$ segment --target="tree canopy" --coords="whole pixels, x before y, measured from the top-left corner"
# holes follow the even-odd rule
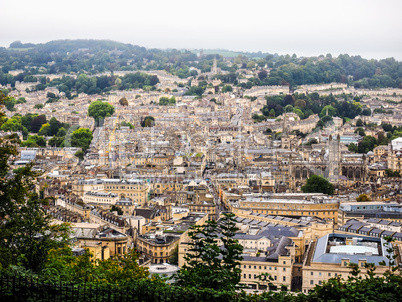
[[[96,125],[100,125],[101,121],[106,117],[108,117],[112,116],[115,110],[113,106],[106,102],[103,102],[99,100],[94,102],[93,102],[89,105],[88,110],[88,116],[94,117]]]
[[[92,131],[91,133],[90,129],[84,128],[80,128],[72,132],[71,137],[71,146],[74,147],[81,147],[83,152],[85,152],[89,147],[93,138]]]
[[[21,265],[33,271],[38,271],[42,268],[47,257],[47,254],[51,248],[63,246],[67,241],[67,232],[66,225],[50,225],[51,217],[46,212],[43,206],[47,204],[47,200],[40,199],[37,193],[33,190],[36,178],[39,175],[31,170],[33,164],[29,164],[13,173],[12,174],[10,165],[17,154],[17,143],[14,139],[6,137],[0,137],[0,247],[0,267],[6,269],[12,265]],[[4,99],[0,94],[0,102],[3,103]]]
[[[301,188],[304,193],[322,193],[330,195],[332,195],[334,191],[334,187],[333,186],[328,180],[321,176],[317,175],[312,175],[309,179],[308,177],[306,184],[303,186]]]
[[[123,106],[128,106],[128,102],[127,98],[124,97],[119,100],[119,104]]]

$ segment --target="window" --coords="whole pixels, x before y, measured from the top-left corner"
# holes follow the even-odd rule
[[[286,261],[283,261],[283,265],[286,265]]]
[[[310,280],[310,285],[314,285],[314,281],[312,280]]]
[[[319,272],[319,276],[322,276],[322,274],[323,273]]]
[[[331,273],[328,273],[328,277],[331,277]]]
[[[319,285],[322,285],[322,281],[320,279],[318,282]]]
[[[285,266],[283,269],[284,273],[286,270]]]
[[[283,276],[283,282],[286,282],[286,278],[287,277]]]
[[[347,262],[345,260],[344,262],[344,266],[346,267],[347,266]]]
[[[309,273],[312,275],[310,276],[313,276],[313,272]]]
[[[276,281],[277,280],[277,276],[274,276],[274,280]]]
[[[274,267],[274,270],[277,270],[277,267]]]
[[[244,274],[244,278],[246,278],[246,274]]]
[[[251,274],[249,274],[249,279],[251,279]]]

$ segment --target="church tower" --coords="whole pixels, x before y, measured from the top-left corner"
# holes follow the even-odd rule
[[[330,182],[335,183],[338,181],[340,168],[340,135],[338,134],[336,138],[337,139],[333,139],[332,135],[329,136],[328,145],[328,158],[329,178]]]
[[[216,54],[213,60],[212,74],[214,75],[218,74],[217,63]]]

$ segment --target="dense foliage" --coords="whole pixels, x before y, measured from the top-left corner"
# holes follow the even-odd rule
[[[88,110],[88,116],[93,117],[95,120],[96,125],[99,126],[103,124],[103,118],[112,116],[115,110],[113,106],[106,102],[103,102],[99,100],[94,102],[93,102],[89,105]]]
[[[19,265],[24,267],[33,271],[40,271],[43,267],[50,249],[62,246],[67,242],[68,237],[68,233],[65,225],[50,225],[51,216],[46,213],[45,206],[50,201],[40,199],[37,193],[33,190],[35,181],[38,174],[31,170],[32,165],[29,164],[22,168],[11,172],[10,165],[17,154],[17,143],[13,138],[1,137],[0,140],[0,255],[0,267],[5,269],[13,265]],[[3,104],[4,96],[0,96],[0,100]]]
[[[318,114],[321,119],[327,116],[331,117],[338,116],[342,118],[348,118],[352,119],[361,114],[364,109],[359,98],[354,97],[350,94],[342,94],[336,97],[332,94],[319,96],[318,93],[302,94],[298,93],[291,95],[266,96],[267,104],[260,110],[265,117],[273,118],[283,114],[285,112],[292,112],[298,114],[301,120],[307,118],[313,114]],[[324,120],[323,123],[328,122]]]
[[[322,193],[330,195],[332,195],[334,191],[334,187],[333,186],[328,180],[323,177],[319,175],[312,175],[309,179],[308,177],[306,184],[301,187],[302,191],[305,193]]]
[[[48,83],[47,79],[41,79],[42,74],[71,73],[79,74],[84,72],[90,75],[120,70],[127,71],[150,70],[164,70],[183,79],[198,76],[198,71],[210,73],[215,57],[219,68],[230,73],[214,76],[227,84],[238,85],[244,88],[249,88],[256,85],[289,85],[293,87],[304,84],[313,84],[337,82],[353,85],[357,88],[402,87],[402,63],[390,58],[379,60],[368,60],[360,57],[342,54],[335,58],[329,54],[325,56],[299,58],[295,55],[282,55],[263,53],[239,53],[232,57],[230,65],[224,60],[223,56],[210,54],[199,57],[193,52],[173,49],[168,50],[146,49],[142,47],[110,41],[100,40],[64,40],[50,42],[43,44],[33,44],[11,43],[20,47],[0,48],[0,84],[10,84],[14,86],[16,81],[39,81],[37,89],[44,89]],[[108,91],[111,86],[116,86],[120,89],[148,86],[152,87],[158,82],[157,78],[134,80],[129,77],[121,79],[119,77],[102,75],[94,78],[88,78],[85,74],[79,78],[77,86],[73,79],[59,82],[59,89],[71,97],[73,85],[76,91],[92,94]],[[256,70],[256,77],[247,78],[247,82],[239,84],[239,79],[244,79],[247,70]],[[9,75],[7,71],[19,69],[24,71],[16,76]],[[115,83],[118,78],[122,83]],[[216,53],[225,53],[220,50]]]
[[[71,146],[74,147],[78,147],[82,148],[82,151],[85,152],[89,147],[93,138],[93,135],[90,129],[84,128],[79,128],[71,133]]]

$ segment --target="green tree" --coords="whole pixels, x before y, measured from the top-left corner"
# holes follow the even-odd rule
[[[301,188],[304,193],[322,193],[326,194],[331,195],[333,194],[334,188],[333,186],[328,180],[321,176],[317,175],[312,175],[309,179],[308,177],[306,184],[303,186]]]
[[[360,127],[356,129],[355,132],[356,134],[357,132],[360,136],[364,137],[365,136],[365,132],[363,128]]]
[[[303,111],[297,108],[294,108],[293,111],[295,113],[299,116],[300,119],[303,119],[304,117],[304,113],[302,112]]]
[[[22,126],[20,121],[12,118],[13,119],[9,119],[1,126],[1,130],[6,131],[12,131],[14,132],[22,130],[23,126]]]
[[[56,134],[57,137],[63,137],[65,136],[67,132],[65,128],[64,127],[60,127],[62,128],[59,128]]]
[[[46,141],[43,137],[43,136],[34,135],[32,136],[28,136],[28,140],[21,143],[21,146],[24,147],[46,147]]]
[[[356,199],[357,202],[363,202],[370,201],[370,198],[365,194],[360,194]]]
[[[48,134],[49,136],[53,136],[56,135],[61,126],[61,123],[54,117],[52,117],[49,121],[49,125]]]
[[[78,147],[82,148],[82,151],[85,152],[89,147],[93,138],[93,135],[90,129],[85,128],[81,128],[72,132],[71,137],[71,146],[74,147]]]
[[[233,89],[231,85],[224,85],[222,88],[222,92],[225,93],[225,92],[229,92],[233,91]]]
[[[129,127],[130,129],[134,129],[134,124],[133,126],[130,122],[124,121],[120,123],[120,127],[121,126]]]
[[[124,97],[119,100],[119,104],[123,106],[128,106],[128,100]]]
[[[383,124],[381,125],[383,129],[383,130],[387,132],[392,131],[392,127],[393,128],[391,124]]]
[[[325,127],[325,123],[320,119],[316,124],[316,128],[324,129],[323,128]]]
[[[25,103],[27,102],[25,98],[24,97],[20,97],[17,101],[16,103],[18,104]]]
[[[36,109],[41,109],[45,106],[42,104],[35,104],[34,107]]]
[[[155,123],[155,121],[154,117],[150,116],[146,116],[142,122],[141,121],[141,126],[144,127],[153,127]]]
[[[370,108],[366,108],[362,110],[362,115],[366,116],[370,116],[371,114],[372,113]]]
[[[38,133],[38,135],[43,136],[47,136],[49,132],[50,127],[49,123],[45,123],[47,124],[43,124],[40,129]]]
[[[319,144],[318,143],[318,142],[316,138],[310,138],[306,144],[307,145]]]
[[[48,141],[48,145],[52,147],[61,147],[62,143],[63,144],[65,136],[61,137],[55,136],[53,137]]]
[[[159,105],[172,105],[176,104],[176,100],[174,96],[170,97],[172,98],[165,97],[161,97],[159,100]]]
[[[17,154],[16,142],[10,139],[1,136],[0,141],[0,252],[0,266],[5,269],[12,265],[21,265],[28,269],[35,271],[39,271],[44,265],[48,251],[52,248],[62,246],[67,242],[68,230],[66,224],[56,225],[50,223],[52,219],[46,212],[43,205],[47,204],[47,200],[39,199],[38,195],[33,190],[38,174],[31,170],[32,164],[27,165],[13,174],[9,174],[12,160]]]
[[[203,225],[194,225],[189,232],[189,236],[191,240],[188,244],[189,248],[187,253],[184,258],[186,262],[179,271],[176,277],[177,283],[183,286],[187,286],[199,288],[210,288],[218,290],[225,290],[234,291],[239,283],[240,279],[241,270],[239,266],[242,259],[241,255],[243,249],[241,245],[233,238],[237,229],[235,225],[236,222],[232,213],[225,213],[219,223],[215,221],[208,221]],[[218,246],[218,238],[222,241],[223,246]]]
[[[358,153],[358,148],[356,144],[352,143],[348,145],[348,151],[356,153]]]
[[[386,176],[389,177],[401,177],[401,176],[400,172],[396,170],[394,171],[393,171],[390,169],[386,169],[385,172]]]
[[[103,124],[102,120],[106,117],[108,117],[112,116],[115,110],[113,106],[108,103],[100,101],[95,101],[90,104],[88,108],[88,116],[90,116],[94,118],[97,126]]]
[[[84,158],[84,152],[81,150],[79,150],[75,152],[74,156],[76,156],[79,160],[83,160]]]
[[[337,109],[330,105],[326,105],[328,106],[324,106],[319,115],[321,118],[327,115],[327,111],[328,112],[328,116],[331,116],[332,117],[337,115]]]
[[[373,150],[377,143],[377,141],[375,137],[369,136],[365,136],[358,144],[358,152],[361,153],[366,153]]]
[[[267,78],[268,74],[267,71],[263,70],[262,69],[259,73],[258,71],[258,78],[262,81]]]
[[[45,115],[40,115],[33,118],[30,123],[30,128],[28,128],[31,132],[38,133],[42,126],[42,125],[47,123]]]
[[[359,118],[356,122],[356,127],[363,127],[364,125],[363,121]]]
[[[112,205],[111,210],[110,208],[110,212],[116,211],[118,214],[119,215],[123,215],[123,212],[121,208],[115,205]]]
[[[78,256],[73,256],[71,248],[60,248],[49,251],[48,259],[42,272],[43,277],[50,281],[57,282],[63,281],[72,282],[80,284],[88,283],[103,284],[123,284],[130,281],[143,279],[147,280],[149,273],[146,267],[139,266],[138,261],[138,252],[131,250],[123,255],[117,254],[106,260],[91,260],[91,254],[87,251],[84,255]]]
[[[4,104],[7,110],[11,111],[15,111],[16,109],[14,107],[17,103],[17,101],[12,97],[7,97],[4,102]]]

